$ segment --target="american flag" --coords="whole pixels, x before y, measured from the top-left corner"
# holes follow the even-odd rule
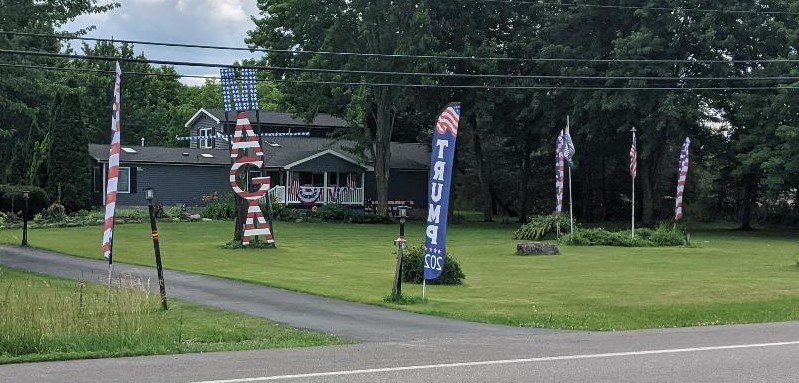
[[[637,176],[637,143],[636,139],[635,132],[633,132],[632,141],[632,145],[630,151],[630,160],[631,158],[630,167],[630,174],[633,179]]]
[[[295,176],[294,178],[293,176],[290,186],[290,194],[299,198],[300,188],[299,176]]]
[[[232,98],[233,100],[232,92],[234,84],[234,71],[230,68],[221,68],[220,71],[221,84],[223,96],[223,100],[225,111],[232,112]]]
[[[690,138],[686,137],[685,141],[681,148],[679,162],[679,175],[677,185],[677,192],[675,206],[675,221],[680,221],[683,217],[683,197],[689,164],[689,154]]]
[[[348,173],[346,181],[347,188],[351,190],[357,189],[356,188],[356,184],[357,186],[355,175],[354,173]]]
[[[115,221],[115,208],[117,196],[120,154],[121,125],[120,118],[121,94],[121,67],[117,61],[115,76],[114,94],[111,129],[112,133],[112,137],[109,155],[107,181],[105,205],[105,216],[102,248],[104,257],[111,265],[112,259],[113,230]]]
[[[460,105],[450,105],[443,111],[441,113],[436,123],[436,129],[439,134],[443,134],[448,130],[452,132],[453,137],[457,137],[458,127],[460,112]]]
[[[556,149],[556,197],[556,215],[560,215],[562,211],[564,182],[564,158],[563,148],[564,144],[563,139],[563,132],[562,130],[557,138]]]
[[[575,148],[572,141],[569,131],[569,126],[568,123],[563,134],[563,140],[562,151],[566,160],[570,167],[572,166],[572,159],[575,152]]]

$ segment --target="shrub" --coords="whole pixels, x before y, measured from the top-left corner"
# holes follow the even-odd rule
[[[162,210],[164,218],[169,218],[187,221],[189,220],[189,215],[184,204],[177,204],[164,210]]]
[[[656,246],[679,246],[683,244],[684,237],[682,228],[666,223],[662,223],[651,233],[650,241]]]
[[[66,211],[64,206],[56,203],[54,203],[46,209],[42,210],[41,214],[38,214],[41,216],[41,220],[45,222],[55,223],[64,222],[67,216]]]
[[[211,200],[201,209],[200,214],[203,217],[218,220],[226,220],[235,219],[236,215],[236,209],[234,196],[231,192],[225,195],[225,196]]]
[[[341,204],[334,203],[332,204],[326,204],[321,206],[317,210],[312,212],[312,216],[318,217],[325,222],[348,222],[352,215],[352,211],[347,207]]]
[[[402,282],[422,283],[424,276],[424,265],[425,249],[423,244],[415,246],[406,246],[403,256],[402,265]],[[442,273],[438,279],[432,280],[428,280],[427,283],[432,284],[455,285],[461,284],[463,279],[466,278],[457,261],[447,252],[444,262]]]
[[[25,208],[24,192],[29,191],[28,208],[28,219],[31,221],[34,215],[47,207],[49,202],[48,194],[41,188],[34,186],[4,184],[0,186],[0,211],[6,212],[17,213],[23,212]]]
[[[634,240],[628,231],[620,232],[611,232],[602,228],[598,228],[580,229],[576,231],[574,236],[568,235],[562,239],[565,244],[577,246],[607,246],[630,247],[671,246],[678,246],[683,244],[683,237],[678,230],[666,224],[661,224],[654,230],[646,228],[636,229]]]
[[[351,219],[351,223],[364,224],[392,224],[396,222],[390,217],[386,215],[368,214],[364,214],[362,215],[354,215]]]
[[[539,215],[531,217],[528,222],[520,227],[514,234],[514,239],[525,240],[539,240],[549,238],[555,238],[561,235],[568,233],[570,228],[570,222],[568,217],[561,215],[549,214],[551,215]]]

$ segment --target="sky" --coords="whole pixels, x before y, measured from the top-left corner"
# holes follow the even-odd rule
[[[254,24],[249,17],[258,14],[256,0],[117,0],[122,6],[104,14],[82,16],[64,26],[64,30],[74,30],[94,25],[96,29],[88,33],[85,37],[160,42],[245,47],[246,31],[254,29]],[[149,59],[226,64],[245,58],[260,57],[261,53],[252,54],[246,51],[232,51],[134,45],[136,53],[143,53]],[[202,67],[175,66],[179,74],[219,76],[218,69]],[[180,81],[189,84],[202,84],[204,79],[185,78]],[[72,41],[72,47],[80,47],[80,41]],[[99,0],[101,4],[109,1]]]

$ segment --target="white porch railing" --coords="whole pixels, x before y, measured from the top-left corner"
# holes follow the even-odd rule
[[[337,203],[345,205],[355,205],[364,206],[364,188],[359,188],[351,189],[344,187],[300,187],[300,196],[293,194],[284,186],[279,185],[269,189],[269,194],[277,203],[288,204],[300,204]]]

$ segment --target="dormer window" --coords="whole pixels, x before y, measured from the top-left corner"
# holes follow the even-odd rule
[[[205,149],[209,149],[214,147],[213,136],[213,128],[204,128],[199,130],[199,134],[200,138],[199,143],[199,147]]]

